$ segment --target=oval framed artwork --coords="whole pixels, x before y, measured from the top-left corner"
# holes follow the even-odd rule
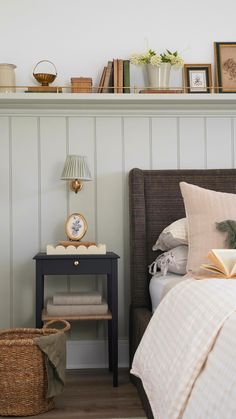
[[[65,226],[66,234],[69,239],[74,241],[78,241],[86,234],[87,228],[87,223],[83,215],[82,215],[78,213],[72,213],[67,219]]]

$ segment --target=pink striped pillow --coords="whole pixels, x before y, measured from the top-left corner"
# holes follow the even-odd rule
[[[212,191],[185,182],[181,182],[180,187],[184,202],[188,226],[188,233],[189,249],[187,265],[187,274],[192,277],[199,278],[206,275],[205,271],[201,269],[200,264],[208,262],[206,253],[213,248],[225,248],[225,236],[216,229],[216,222],[220,222],[227,219],[236,219],[236,195],[234,194]]]

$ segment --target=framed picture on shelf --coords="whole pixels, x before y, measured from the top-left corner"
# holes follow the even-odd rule
[[[220,93],[236,93],[236,42],[214,42],[214,53],[215,59],[216,77],[217,91]]]
[[[211,64],[185,64],[183,68],[184,88],[184,93],[212,93],[213,89],[212,77]]]
[[[87,223],[85,219],[82,214],[77,213],[73,213],[67,218],[65,228],[67,237],[71,240],[76,241],[80,240],[86,233],[87,229]]]

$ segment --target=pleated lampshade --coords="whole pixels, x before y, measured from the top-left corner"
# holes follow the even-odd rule
[[[63,170],[61,176],[61,180],[71,180],[71,189],[76,193],[80,190],[81,190],[83,185],[81,181],[88,181],[92,180],[92,178],[88,165],[86,156],[72,155],[68,155],[65,162]]]
[[[68,155],[66,159],[64,167],[61,176],[61,180],[71,180],[76,179],[84,181],[88,181],[92,180],[91,174],[88,165],[86,156],[72,155]]]

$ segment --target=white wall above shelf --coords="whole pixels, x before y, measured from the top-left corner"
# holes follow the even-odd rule
[[[71,113],[95,114],[135,114],[133,115],[141,114],[146,115],[152,113],[165,113],[170,114],[170,112],[179,113],[195,114],[210,113],[231,114],[236,114],[236,93],[220,94],[139,94],[103,94],[91,93],[87,94],[69,93],[9,93],[5,94],[0,94],[0,114],[21,113],[25,111],[32,113],[36,110],[43,114],[53,110],[53,113]]]

